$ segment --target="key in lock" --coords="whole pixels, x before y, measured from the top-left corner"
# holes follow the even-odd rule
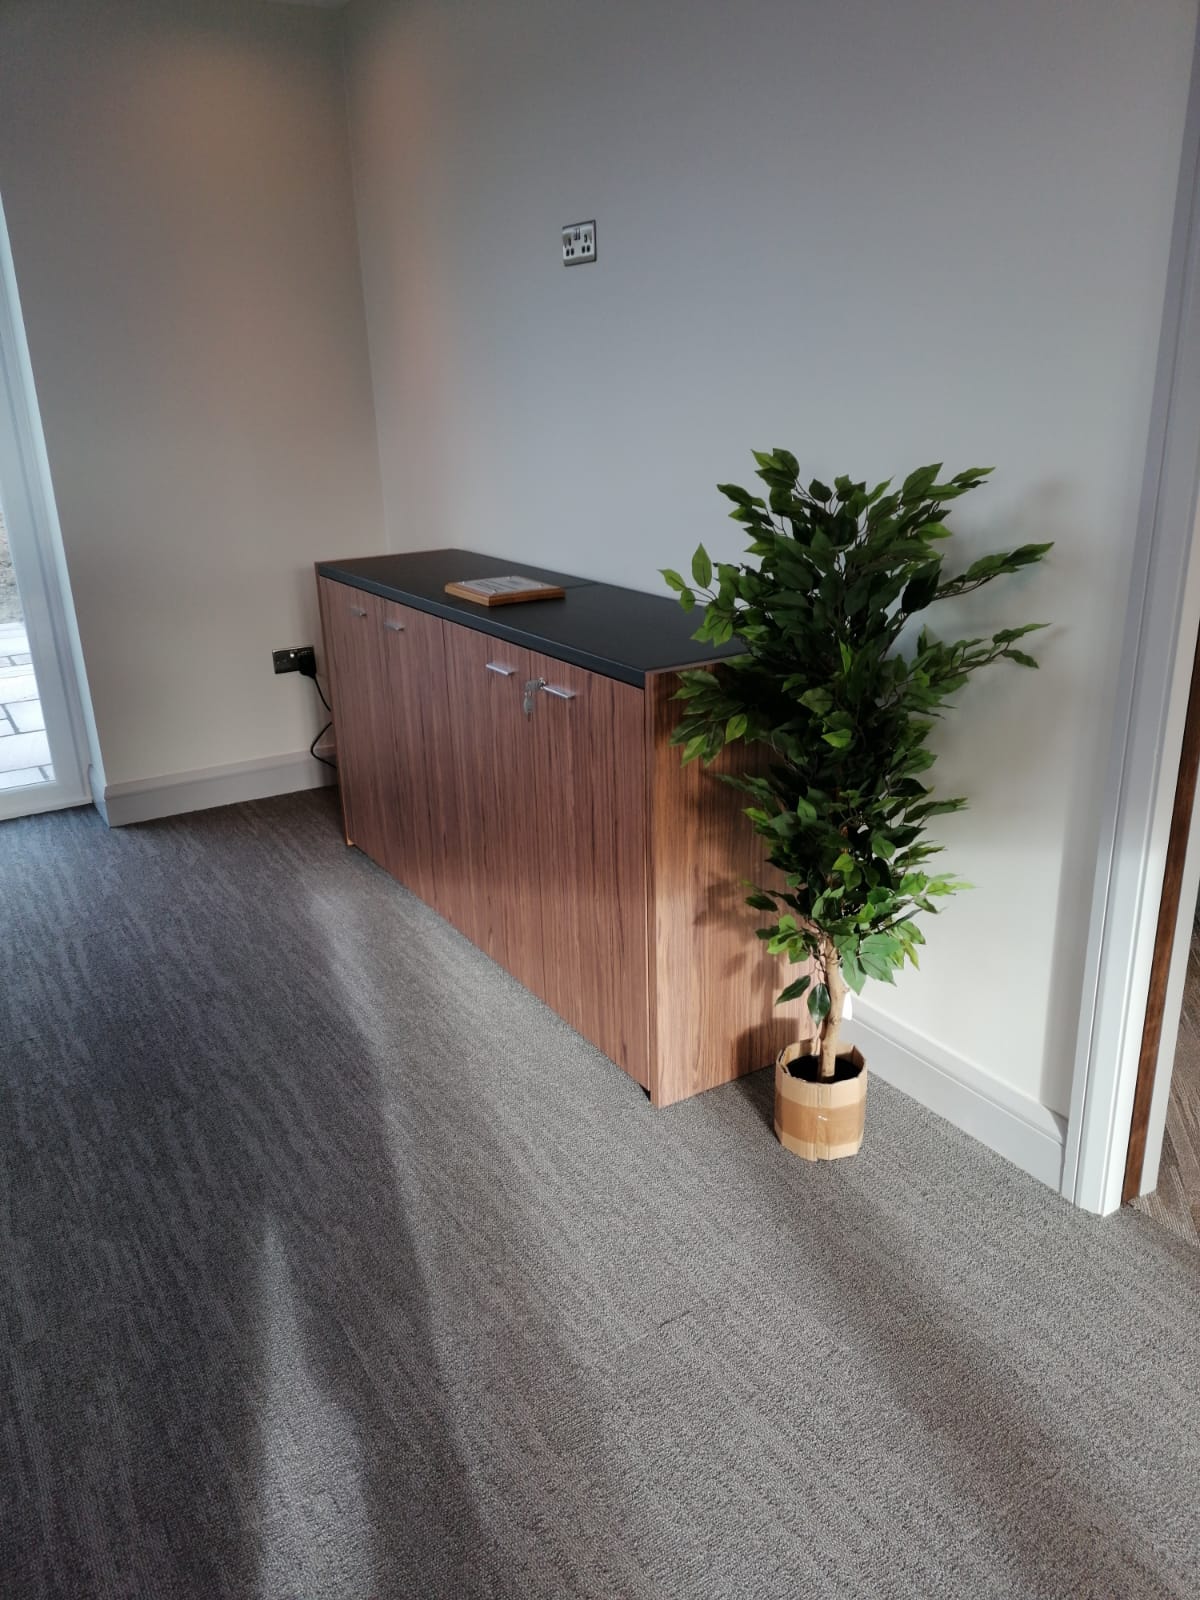
[[[546,686],[546,680],[542,678],[535,678],[527,681],[524,688],[523,706],[524,714],[532,718],[536,694]]]

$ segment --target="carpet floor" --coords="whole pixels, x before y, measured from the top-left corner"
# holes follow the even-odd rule
[[[761,1600],[936,1596],[1122,1600],[1195,1596],[1200,1535],[1200,1256],[1138,1213],[1092,1219],[885,1085],[871,1084],[867,1142],[855,1161],[813,1167],[786,1154],[771,1137],[769,1072],[656,1112],[634,1084],[423,906],[341,842],[329,794],[319,792],[110,832],[82,809],[0,826],[0,1257],[4,1382],[0,1421],[0,1593],[8,1600],[475,1600]]]

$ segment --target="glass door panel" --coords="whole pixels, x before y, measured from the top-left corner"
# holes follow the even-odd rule
[[[85,713],[76,666],[80,661],[60,533],[3,209],[0,205],[0,820],[87,801]]]
[[[45,716],[29,646],[28,632],[16,580],[3,511],[0,507],[0,792],[53,783],[54,771],[46,731]]]

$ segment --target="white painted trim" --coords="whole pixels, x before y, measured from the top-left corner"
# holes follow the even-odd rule
[[[93,804],[106,824],[111,826],[105,797],[103,773],[99,771],[94,763],[89,763],[87,771],[87,778]]]
[[[1153,403],[1114,719],[1114,736],[1104,795],[1062,1186],[1063,1194],[1084,1209],[1105,1214],[1119,1208],[1182,729],[1192,646],[1200,619],[1200,590],[1192,564],[1200,471],[1200,37],[1197,36],[1183,148]]]
[[[900,1090],[1055,1190],[1060,1186],[1067,1122],[1033,1099],[947,1051],[919,1033],[878,1012],[870,1003],[855,999],[853,1020],[844,1024],[843,1035],[861,1049],[871,1073]]]
[[[32,784],[24,788],[0,790],[0,822],[44,814],[49,812],[74,808],[88,804],[87,798],[64,794],[61,785],[50,782]]]
[[[110,826],[120,826],[324,786],[335,778],[331,769],[314,760],[306,751],[107,785],[97,804]]]

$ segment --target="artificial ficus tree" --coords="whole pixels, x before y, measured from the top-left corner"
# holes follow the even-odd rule
[[[913,621],[942,600],[956,598],[1039,561],[1052,546],[1034,543],[978,559],[954,576],[944,572],[945,506],[980,484],[991,468],[972,468],[940,483],[941,464],[918,468],[895,491],[889,479],[871,489],[846,477],[802,486],[796,456],[779,449],[754,453],[765,497],[728,483],[718,486],[749,535],[748,562],[713,564],[702,544],[692,560],[692,582],[666,568],[662,574],[687,610],[701,597],[708,607],[695,639],[721,644],[737,637],[745,652],[715,668],[685,671],[677,698],[686,703],[672,736],[685,762],[713,760],[731,743],[765,747],[749,770],[718,775],[752,796],[746,812],[784,886],[756,885],[746,904],[773,916],[757,933],[771,953],[813,968],[782,989],[778,1003],[804,997],[820,1039],[820,1077],[833,1078],[846,989],[860,992],[867,977],[890,982],[906,960],[918,965],[919,914],[937,912],[936,901],[968,886],[952,875],[930,873],[926,864],[942,848],[926,837],[931,819],[966,807],[965,797],[938,799],[922,779],[936,759],[927,742],[936,717],[974,672],[1000,659],[1037,666],[1016,642],[1042,624],[1003,629],[987,637],[944,643]]]

